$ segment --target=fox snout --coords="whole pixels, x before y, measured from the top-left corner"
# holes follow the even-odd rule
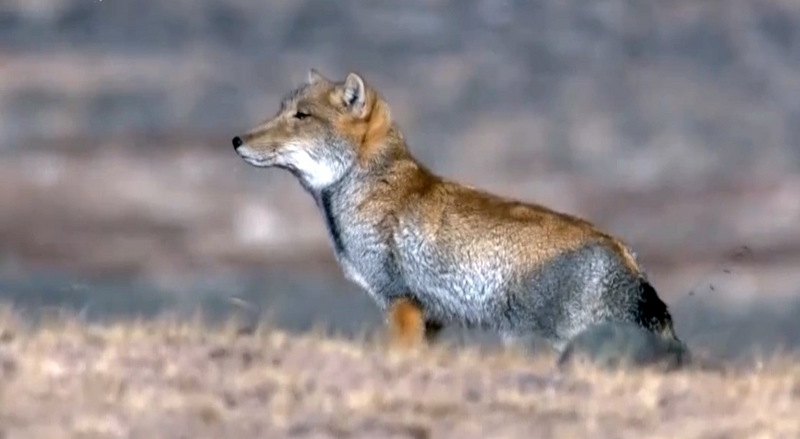
[[[232,144],[235,151],[238,155],[248,163],[254,166],[261,167],[268,167],[277,165],[274,158],[277,148],[270,142],[252,142],[252,135],[249,134],[241,136],[235,136],[232,140]]]
[[[259,152],[252,149],[246,144],[242,137],[237,136],[232,139],[232,144],[234,149],[238,155],[251,165],[259,167],[267,167],[273,165],[263,150]]]

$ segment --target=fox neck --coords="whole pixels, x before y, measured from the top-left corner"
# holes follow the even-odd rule
[[[321,189],[309,191],[314,198],[322,215],[337,257],[346,256],[346,244],[342,235],[343,228],[352,227],[346,218],[359,215],[354,211],[369,202],[370,198],[375,197],[378,190],[383,192],[387,191],[386,185],[393,181],[397,181],[398,169],[403,168],[403,178],[414,178],[408,172],[409,167],[421,173],[429,172],[412,157],[405,147],[401,137],[392,138],[392,143],[385,145],[366,160],[357,160],[338,181]]]

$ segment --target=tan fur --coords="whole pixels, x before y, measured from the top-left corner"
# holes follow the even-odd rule
[[[380,216],[390,212],[400,215],[407,210],[424,211],[424,224],[431,226],[428,230],[431,237],[437,236],[437,226],[446,215],[453,222],[452,229],[475,230],[477,225],[473,224],[469,211],[482,211],[484,220],[496,218],[495,226],[490,222],[482,226],[489,235],[495,229],[498,241],[520,236],[514,232],[515,227],[504,220],[514,219],[521,228],[533,222],[539,225],[539,237],[532,237],[538,244],[534,252],[526,255],[534,266],[541,265],[557,255],[577,248],[589,242],[606,242],[620,254],[632,272],[639,272],[639,267],[623,242],[597,229],[594,225],[583,219],[554,211],[541,205],[508,199],[439,178],[423,168],[407,164],[400,164],[397,176],[384,188],[375,188],[368,206],[361,213],[370,216]],[[496,240],[476,241],[473,248],[474,252],[491,252]],[[511,247],[516,244],[512,241],[504,244]],[[469,240],[468,234],[458,238]],[[480,248],[482,242],[486,247]]]
[[[397,164],[398,174],[384,190],[376,189],[370,199],[370,210],[364,208],[363,215],[380,216],[392,211],[401,210],[410,203],[424,203],[427,224],[438,224],[442,216],[453,210],[469,208],[489,213],[498,218],[513,218],[522,222],[538,222],[541,228],[541,245],[536,253],[529,256],[538,263],[542,263],[560,253],[575,249],[591,240],[608,242],[623,258],[632,271],[639,272],[639,267],[623,242],[597,229],[588,221],[574,216],[554,211],[541,205],[512,200],[440,178],[418,164],[401,162]],[[363,119],[343,117],[336,121],[337,129],[348,134],[359,147],[358,156],[362,164],[368,163],[371,157],[383,153],[407,155],[407,146],[399,131],[392,121],[388,105],[375,91],[370,89],[367,104],[369,110]],[[334,91],[329,100],[335,102],[341,96]]]
[[[348,116],[341,117],[334,121],[338,131],[342,133],[347,133],[348,137],[352,139],[353,143],[360,146],[358,155],[360,163],[363,165],[368,163],[372,157],[380,152],[387,139],[392,123],[389,109],[387,104],[377,96],[376,92],[370,91],[367,98],[367,112],[365,118],[359,118]],[[341,93],[332,92],[329,100],[334,101],[341,98]]]

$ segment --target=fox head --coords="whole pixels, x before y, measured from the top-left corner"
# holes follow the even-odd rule
[[[234,137],[232,141],[235,150],[246,162],[259,167],[275,167],[287,169],[297,176],[308,190],[319,191],[339,181],[358,163],[370,160],[369,156],[378,152],[390,129],[391,123],[388,106],[373,89],[367,86],[361,76],[355,73],[349,73],[344,81],[336,82],[327,79],[315,70],[310,69],[307,81],[284,98],[276,115],[241,136]]]

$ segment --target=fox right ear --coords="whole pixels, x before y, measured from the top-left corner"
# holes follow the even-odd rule
[[[367,90],[363,80],[357,73],[350,73],[346,78],[344,85],[344,90],[343,97],[345,106],[360,117],[364,117]]]

